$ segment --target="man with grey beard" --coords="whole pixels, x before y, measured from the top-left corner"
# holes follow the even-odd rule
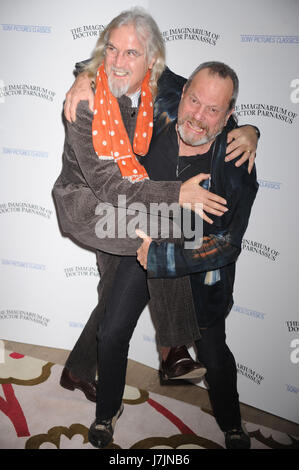
[[[175,179],[184,181],[196,174],[201,173],[209,190],[222,195],[228,202],[229,211],[221,217],[215,217],[213,225],[204,224],[202,241],[201,245],[187,250],[184,245],[164,242],[157,244],[142,232],[138,232],[144,241],[138,252],[138,259],[143,267],[147,269],[149,279],[170,278],[190,274],[192,291],[201,338],[196,341],[197,356],[207,367],[206,379],[214,415],[225,436],[226,447],[232,449],[245,449],[250,447],[250,438],[242,427],[237,387],[237,370],[234,357],[226,343],[225,320],[233,304],[233,291],[235,272],[235,263],[241,250],[241,242],[248,223],[251,210],[258,188],[255,167],[249,175],[245,166],[237,170],[232,163],[224,164],[226,136],[224,128],[233,111],[238,93],[238,78],[235,72],[225,64],[217,62],[209,62],[201,65],[194,71],[184,88],[178,111],[177,123],[172,123],[158,137],[153,139],[148,156],[142,161],[151,179],[164,181]]]

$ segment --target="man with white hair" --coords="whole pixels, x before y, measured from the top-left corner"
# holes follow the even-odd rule
[[[200,337],[195,315],[189,277],[161,282],[155,280],[147,283],[146,274],[138,264],[134,255],[140,243],[136,239],[119,237],[104,239],[97,237],[97,227],[100,217],[98,211],[99,204],[104,203],[114,207],[118,212],[125,211],[125,220],[129,221],[128,206],[135,201],[143,203],[149,216],[152,210],[151,203],[190,203],[193,209],[198,201],[203,203],[203,219],[212,222],[205,212],[221,216],[226,210],[224,199],[199,187],[202,176],[197,176],[186,183],[151,181],[136,155],[146,155],[153,133],[159,133],[168,120],[175,116],[184,80],[167,70],[162,74],[165,64],[163,40],[155,22],[150,16],[139,9],[133,9],[118,16],[107,26],[100,37],[92,59],[86,68],[86,73],[96,89],[94,110],[92,114],[85,100],[79,103],[75,123],[67,122],[66,138],[62,171],[53,188],[60,222],[63,230],[81,243],[97,250],[97,259],[101,277],[99,288],[99,304],[92,314],[68,360],[62,378],[62,385],[70,389],[79,388],[89,397],[94,398],[94,380],[97,357],[99,357],[99,379],[97,389],[96,421],[91,426],[89,436],[91,443],[97,447],[105,447],[112,439],[115,422],[122,412],[122,395],[124,389],[129,342],[140,314],[150,298],[158,343],[165,347],[162,368],[167,376],[187,376],[194,371],[200,376],[206,371],[202,365],[181,354],[181,345],[192,343]],[[244,132],[237,153],[255,154],[257,139],[255,129],[237,129],[238,134]],[[119,195],[126,195],[124,206],[119,205]],[[172,353],[174,357],[169,366],[167,361]],[[178,350],[168,348],[179,346]]]

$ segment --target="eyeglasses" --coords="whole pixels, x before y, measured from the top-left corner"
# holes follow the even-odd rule
[[[110,43],[105,44],[105,55],[106,55],[112,58],[116,57],[121,53],[123,57],[124,57],[130,60],[136,60],[140,57],[145,55],[142,53],[134,49],[124,50],[126,51],[121,52],[115,47]]]

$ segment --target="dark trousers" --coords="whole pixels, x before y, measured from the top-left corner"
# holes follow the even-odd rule
[[[193,304],[189,278],[186,276],[182,278],[170,279],[149,279],[148,284],[151,298],[149,304],[151,315],[156,331],[156,339],[159,346],[173,347],[182,344],[190,344],[200,337],[198,326]],[[77,377],[85,381],[92,382],[95,378],[97,367],[97,354],[98,350],[97,339],[98,327],[102,322],[106,304],[109,298],[114,281],[116,271],[123,256],[113,255],[97,251],[97,260],[100,273],[100,281],[98,285],[99,302],[93,311],[66,362],[65,367]],[[146,281],[145,273],[138,263],[133,263],[135,275],[139,274],[145,285]],[[120,282],[130,282],[129,273],[125,274],[124,279]],[[118,296],[116,287],[113,295]]]
[[[123,257],[119,265],[117,271],[107,303],[105,314],[101,321],[98,334],[99,376],[97,395],[97,402],[96,415],[97,419],[107,419],[115,415],[120,406],[125,385],[127,362],[129,343],[138,319],[149,299],[145,272],[140,266],[134,257]],[[237,388],[237,372],[234,358],[226,343],[225,326],[225,319],[221,319],[214,326],[201,330],[202,337],[196,344],[198,358],[203,362],[207,369],[206,380],[209,386],[209,394],[215,417],[220,427],[224,431],[241,426],[241,422],[239,402]]]
[[[65,364],[66,368],[70,371],[77,377],[84,381],[91,382],[95,380],[97,368],[97,357],[98,353],[97,334],[98,328],[105,312],[105,304],[113,284],[115,272],[119,263],[120,259],[119,257],[101,253],[101,259],[98,258],[98,263],[101,274],[101,278],[98,287],[99,302],[93,311],[67,360]]]
[[[98,355],[99,369],[98,396],[96,414],[97,418],[101,419],[112,418],[119,408],[124,390],[129,343],[138,319],[149,299],[146,277],[146,273],[140,266],[135,257],[123,257],[119,263],[115,276],[109,279],[106,300],[106,311],[100,303],[93,312],[66,364],[69,369],[84,380],[94,381],[97,359]],[[206,379],[209,386],[209,394],[215,417],[220,427],[223,431],[240,426],[241,421],[237,388],[237,374],[235,360],[225,341],[225,319],[206,329],[201,329],[201,339],[195,342],[199,360],[207,367]],[[94,333],[98,329],[98,346]]]
[[[225,319],[223,318],[214,325],[206,329],[201,329],[201,339],[195,343],[197,351],[198,359],[207,367],[206,380],[208,387],[209,395],[215,418],[221,430],[224,432],[231,429],[240,427],[241,423],[239,400],[237,389],[237,370],[234,357],[226,343],[225,326]]]
[[[142,312],[149,300],[149,295],[147,285],[147,277],[146,273],[140,265],[135,257],[123,257],[119,264],[107,302],[105,312],[99,326],[98,335],[98,372],[99,378],[98,382],[97,395],[96,419],[105,419],[110,418],[115,415],[121,404],[125,383],[129,344],[138,320]]]

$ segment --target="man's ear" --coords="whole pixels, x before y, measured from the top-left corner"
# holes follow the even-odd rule
[[[225,127],[230,117],[233,113],[235,110],[233,107],[226,115],[225,120]]]
[[[148,68],[150,71],[153,67],[156,61],[156,57],[154,57],[151,61],[148,67]]]

